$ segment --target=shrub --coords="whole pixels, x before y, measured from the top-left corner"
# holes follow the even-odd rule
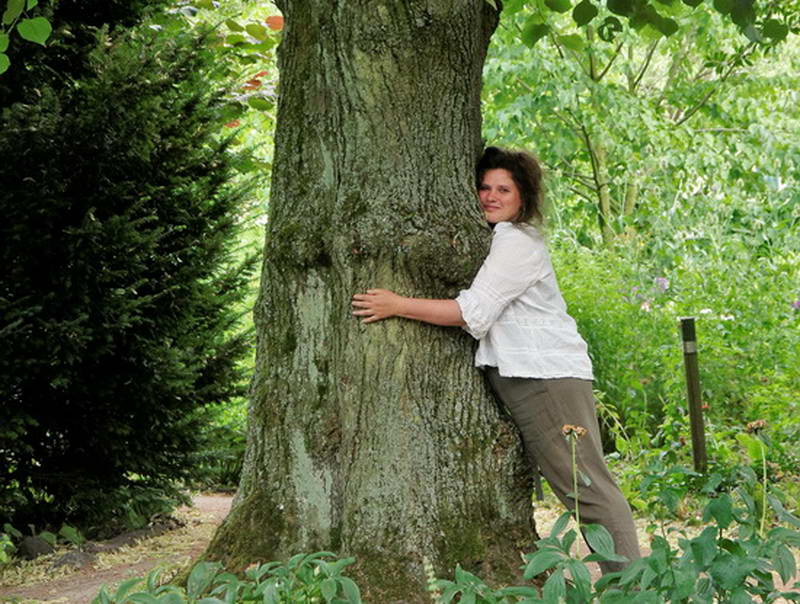
[[[229,186],[234,157],[227,139],[218,137],[220,96],[209,91],[204,78],[212,65],[204,41],[173,34],[168,38],[146,29],[111,38],[102,32],[88,61],[86,75],[63,87],[43,85],[36,96],[3,109],[0,209],[4,217],[0,232],[4,270],[0,279],[0,330],[5,344],[0,352],[0,389],[6,397],[0,409],[0,515],[18,525],[69,522],[82,527],[100,524],[121,513],[120,503],[134,491],[153,503],[175,494],[174,480],[187,476],[205,407],[244,394],[237,361],[251,345],[249,334],[238,332],[239,315],[233,311],[256,260],[234,261],[237,210],[247,188]]]

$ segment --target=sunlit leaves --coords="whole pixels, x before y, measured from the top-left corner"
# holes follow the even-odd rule
[[[582,26],[588,24],[599,12],[597,7],[589,0],[583,0],[578,4],[577,4],[573,10],[572,15],[573,19],[578,26]]]
[[[52,27],[48,20],[43,17],[38,17],[30,19],[25,19],[18,24],[17,29],[21,37],[25,39],[40,44],[44,46],[52,31]]]

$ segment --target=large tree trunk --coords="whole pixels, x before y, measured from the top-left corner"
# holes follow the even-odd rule
[[[451,297],[470,281],[486,252],[490,236],[476,205],[473,170],[481,148],[479,101],[482,67],[488,41],[497,21],[496,11],[484,0],[369,0],[345,2],[282,0],[286,26],[279,54],[281,78],[273,183],[260,298],[255,313],[259,339],[249,421],[248,448],[241,484],[231,512],[207,552],[232,567],[324,549],[358,557],[357,576],[370,601],[414,601],[425,590],[421,559],[428,556],[440,573],[450,573],[457,562],[497,577],[507,577],[520,565],[517,549],[533,541],[528,474],[513,427],[499,417],[498,409],[473,361],[473,343],[460,329],[433,327],[396,319],[364,327],[349,315],[351,295],[377,286],[416,296]]]

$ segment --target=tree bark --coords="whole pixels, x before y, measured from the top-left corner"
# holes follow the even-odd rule
[[[487,251],[490,233],[479,212],[474,191],[474,164],[480,152],[480,75],[489,39],[497,23],[497,12],[484,0],[369,0],[346,2],[284,0],[278,3],[287,21],[279,53],[281,78],[271,199],[260,295],[255,312],[259,345],[249,413],[248,446],[242,479],[230,514],[211,543],[206,556],[238,569],[253,561],[285,558],[295,553],[328,550],[358,558],[355,573],[368,602],[416,601],[425,593],[422,557],[430,558],[440,575],[450,574],[456,563],[481,570],[485,576],[509,580],[520,564],[517,550],[533,543],[528,466],[523,461],[515,428],[503,418],[473,361],[473,342],[462,330],[427,326],[397,318],[365,327],[350,316],[351,295],[377,286],[421,297],[451,297],[469,283]]]

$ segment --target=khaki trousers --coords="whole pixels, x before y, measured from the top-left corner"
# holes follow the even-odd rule
[[[601,439],[591,381],[574,378],[540,379],[528,378],[511,378],[500,376],[496,367],[486,367],[486,373],[494,392],[507,408],[520,431],[525,452],[534,470],[538,467],[556,495],[569,510],[574,510],[575,501],[566,494],[572,491],[572,456],[570,444],[562,433],[562,427],[567,424],[584,427],[589,432],[577,440],[577,469],[589,478],[591,483],[588,487],[578,478],[580,515],[582,523],[596,523],[605,527],[614,539],[616,552],[632,561],[641,557],[636,531],[629,505],[607,468],[602,451]],[[603,573],[617,571],[625,567],[626,563],[600,562]]]

